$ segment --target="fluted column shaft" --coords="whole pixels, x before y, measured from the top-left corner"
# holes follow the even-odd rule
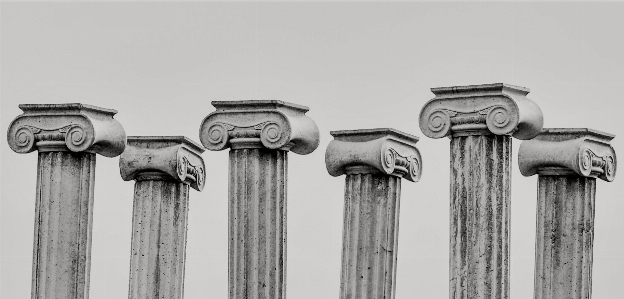
[[[234,299],[259,298],[267,298],[278,299],[285,298],[286,274],[286,198],[287,152],[282,150],[271,150],[263,148],[244,148],[230,150],[229,179],[229,298]]]
[[[451,178],[450,193],[451,199],[450,212],[450,298],[509,298],[509,238],[511,137],[506,135],[470,135],[453,137],[451,141]]]
[[[188,184],[165,179],[161,180],[143,180],[138,177],[135,187],[133,215],[130,272],[129,298],[135,299],[162,298],[183,299],[184,270],[188,212],[189,190]]]
[[[379,299],[384,298],[391,299],[395,297],[395,283],[398,241],[399,209],[401,179],[396,176],[366,173],[346,175],[342,258],[340,299],[362,298]]]
[[[539,175],[537,210],[536,252],[535,277],[535,299],[552,299],[563,298],[578,299],[591,297],[591,277],[593,249],[594,223],[594,205],[596,186],[596,179],[571,175]]]
[[[91,239],[93,211],[93,198],[95,166],[95,153],[75,153],[67,151],[39,152],[37,184],[32,276],[32,298],[88,298],[90,265]]]

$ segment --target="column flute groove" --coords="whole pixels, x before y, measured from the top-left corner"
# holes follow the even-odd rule
[[[207,149],[216,151],[231,148],[229,155],[229,176],[228,193],[229,235],[228,290],[230,299],[282,299],[286,297],[286,250],[287,170],[288,164],[287,153],[308,154],[315,150],[319,142],[318,129],[313,121],[305,115],[307,107],[285,102],[269,100],[270,101],[223,101],[211,103],[218,109],[206,117],[200,128],[200,139]]]
[[[422,172],[420,154],[415,145],[417,137],[391,129],[371,129],[369,130],[335,131],[330,132],[335,139],[329,143],[326,153],[326,166],[330,175],[335,176],[345,175],[343,243],[342,250],[340,299],[362,299],[395,298],[399,218],[399,204],[402,177],[412,181],[418,181]]]
[[[90,260],[94,194],[96,153],[107,157],[115,157],[124,151],[126,136],[122,127],[113,117],[117,112],[113,110],[75,103],[77,104],[24,104],[18,106],[24,113],[15,118],[9,127],[7,138],[10,148],[17,153],[27,153],[38,150],[38,164],[36,194],[31,294],[31,298],[48,298],[87,299],[89,294]]]

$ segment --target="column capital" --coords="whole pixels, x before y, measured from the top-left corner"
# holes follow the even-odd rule
[[[433,138],[441,138],[447,136],[483,135],[488,134],[509,135],[522,140],[531,139],[539,133],[543,125],[543,116],[541,110],[537,104],[525,97],[530,92],[527,88],[500,83],[492,84],[431,88],[435,97],[424,105],[420,113],[419,120],[420,128],[424,135]]]
[[[126,134],[120,123],[113,118],[117,111],[78,103],[68,104],[22,104],[18,106],[24,113],[16,117],[10,125],[7,134],[7,140],[11,149],[18,153],[28,153],[36,150],[41,151],[57,151],[88,152],[97,153],[104,156],[113,157],[120,155],[124,150],[126,143]]]
[[[203,147],[189,139],[183,136],[129,136],[127,148],[120,157],[119,164],[121,177],[126,181],[133,180],[149,180],[151,179],[160,180],[164,178],[174,180],[178,182],[186,184],[199,191],[203,189],[205,182],[205,165],[201,155],[204,151]]]
[[[212,105],[218,110],[209,114],[203,121],[200,127],[200,140],[207,149],[214,151],[224,150],[229,147],[234,149],[243,148],[262,148],[286,150],[305,155],[314,151],[319,146],[319,131],[314,121],[305,114],[310,108],[287,102],[272,100],[257,100],[255,101],[213,101]]]
[[[326,165],[329,175],[338,176],[345,174],[368,173],[375,173],[380,172],[384,174],[402,177],[416,183],[420,178],[422,171],[421,155],[415,145],[419,139],[415,136],[396,130],[387,128],[368,129],[337,131],[329,132],[335,138],[328,145],[325,156]]]
[[[568,175],[573,174],[585,177],[599,178],[608,182],[613,181],[616,171],[616,156],[614,150],[609,143],[615,136],[607,133],[585,128],[548,128],[532,140],[522,141],[518,154],[518,162],[521,173],[525,176],[530,176],[535,174],[552,175]]]

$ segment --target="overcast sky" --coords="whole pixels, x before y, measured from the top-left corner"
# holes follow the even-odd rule
[[[289,153],[287,298],[337,298],[339,291],[344,179],[328,176],[323,160],[331,130],[389,127],[419,136],[424,169],[420,183],[403,181],[400,221],[396,299],[448,297],[449,173],[449,140],[424,138],[418,127],[418,111],[432,96],[431,87],[502,82],[531,88],[530,98],[542,108],[546,127],[588,127],[618,135],[612,143],[618,155],[624,147],[623,91],[624,87],[624,3],[599,4],[477,3],[340,3],[201,3],[17,4],[4,2],[1,6],[0,131],[5,133],[11,120],[20,114],[19,103],[58,103],[79,102],[118,110],[116,117],[129,135],[184,135],[196,141],[201,120],[212,111],[211,100],[279,99],[311,107],[308,113],[321,130],[321,144],[314,153],[304,156]],[[185,281],[185,298],[227,298],[227,151],[203,153],[208,171],[206,187],[201,194],[191,189]],[[123,181],[119,175],[118,158],[97,157],[90,299],[124,298],[128,291],[133,183]],[[12,153],[6,142],[1,142],[1,270],[0,298],[27,298],[30,293],[37,155]],[[593,278],[594,298],[615,298],[624,280],[624,209],[622,177],[611,183],[597,182]],[[511,297],[531,299],[533,288],[536,191],[537,177],[521,177],[517,165],[518,140],[514,140],[512,169],[511,268]]]

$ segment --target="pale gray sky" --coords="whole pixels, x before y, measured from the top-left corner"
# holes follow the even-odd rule
[[[19,103],[54,103],[79,102],[119,110],[118,118],[129,135],[186,135],[197,142],[200,121],[213,110],[211,100],[280,99],[311,107],[308,115],[316,121],[321,132],[321,145],[307,157],[290,154],[288,197],[288,253],[287,292],[289,298],[338,298],[339,285],[344,177],[334,179],[325,172],[324,151],[331,138],[329,130],[392,127],[421,137],[419,144],[425,169],[419,183],[403,182],[400,225],[396,299],[448,297],[449,139],[433,140],[423,136],[418,127],[418,113],[425,102],[432,98],[431,87],[502,82],[531,88],[530,96],[543,110],[546,127],[589,127],[618,135],[612,143],[618,154],[624,147],[624,121],[621,91],[624,87],[624,4],[556,3],[220,3],[33,3],[19,4],[1,3],[1,91],[1,133],[20,112]],[[208,170],[206,187],[202,193],[191,190],[185,287],[186,298],[227,298],[227,155],[226,151],[203,154]],[[119,174],[118,158],[97,157],[90,298],[124,298],[128,290],[133,182],[123,182]],[[1,142],[1,285],[1,298],[27,298],[30,292],[37,154],[19,155],[10,150],[6,142]],[[594,298],[613,298],[620,293],[624,274],[624,207],[621,178],[611,183],[597,182],[593,286]],[[517,167],[517,151],[520,141],[514,139],[511,234],[511,297],[531,298],[533,289],[536,177],[522,178]]]

